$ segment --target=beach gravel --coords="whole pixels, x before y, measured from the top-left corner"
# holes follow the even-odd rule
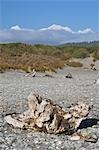
[[[65,134],[56,135],[37,132],[33,132],[24,130],[16,129],[6,123],[4,119],[4,116],[11,113],[20,113],[27,109],[27,98],[29,94],[33,91],[40,94],[40,95],[53,100],[55,102],[62,106],[65,109],[73,103],[75,103],[79,101],[82,101],[88,103],[91,107],[91,111],[88,118],[92,118],[99,119],[99,85],[96,84],[96,80],[98,79],[98,70],[94,71],[90,69],[83,69],[75,68],[77,69],[67,67],[62,70],[58,70],[57,73],[52,73],[53,77],[53,78],[45,76],[44,75],[46,74],[42,73],[37,73],[35,78],[30,76],[26,77],[26,73],[25,73],[21,71],[7,71],[4,73],[0,73],[0,150],[38,150],[36,149],[43,150],[98,150],[99,148],[99,124],[92,126],[94,127],[89,127],[85,129],[80,129],[83,134],[88,131],[90,130],[91,134],[95,133],[94,134],[98,139],[96,143],[86,142],[84,140],[80,139],[76,141],[74,140],[70,140],[70,136]],[[65,78],[65,76],[70,72],[73,78],[71,79]]]

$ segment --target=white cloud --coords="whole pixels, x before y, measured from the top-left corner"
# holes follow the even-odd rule
[[[94,33],[94,32],[91,28],[87,28],[83,30],[79,30],[78,33],[86,34],[87,33]]]
[[[93,30],[89,28],[83,29],[85,30],[80,30],[76,32],[72,30],[72,29],[68,27],[64,27],[60,25],[55,25],[50,26],[47,28],[39,29],[35,30],[33,29],[21,28],[20,26],[16,25],[12,27],[9,29],[1,30],[0,33],[0,41],[1,43],[6,42],[24,42],[33,44],[37,43],[48,44],[57,44],[69,42],[79,42],[88,41],[99,40],[99,34],[94,32],[93,31]]]
[[[12,26],[10,29],[12,30],[16,30],[19,31],[17,30],[22,31],[31,31],[31,32],[35,30],[33,29],[22,28],[18,25],[14,25],[16,26]]]
[[[72,28],[62,26],[60,25],[52,24],[54,25],[49,26],[48,28],[44,28],[40,29],[41,31],[48,30],[53,30],[57,31],[60,30],[64,30],[64,31],[73,33],[74,32],[70,29]]]

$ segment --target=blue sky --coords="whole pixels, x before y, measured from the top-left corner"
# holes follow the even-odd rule
[[[88,41],[99,40],[99,0],[0,0],[0,42],[24,42],[31,43],[56,44],[60,44],[68,42],[79,42]]]
[[[89,27],[93,29],[94,30],[98,30],[99,26],[99,21],[98,23],[99,17],[99,9],[98,0],[44,0],[0,0],[1,8],[1,25],[0,23],[1,28],[8,28],[12,26],[17,24],[22,27],[29,28],[33,28],[35,29],[39,28],[46,27],[52,24],[58,24],[71,27],[72,29],[76,30],[85,28]]]

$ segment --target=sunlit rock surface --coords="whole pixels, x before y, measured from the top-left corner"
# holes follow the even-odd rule
[[[29,109],[22,114],[19,115],[14,118],[10,115],[9,117],[9,115],[5,117],[6,122],[13,125],[13,126],[18,128],[35,129],[39,131],[43,131],[49,133],[54,133],[54,134],[66,132],[68,134],[70,134],[76,131],[76,130],[79,126],[81,122],[88,114],[90,109],[89,110],[89,106],[84,103],[80,102],[74,105],[70,106],[70,107],[69,111],[66,112],[62,107],[58,105],[53,103],[51,100],[44,98],[37,94],[31,93],[28,97],[28,103]]]

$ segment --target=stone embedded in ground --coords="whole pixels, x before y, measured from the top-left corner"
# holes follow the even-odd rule
[[[71,78],[69,79],[73,78],[70,72],[69,74],[68,74],[64,77],[69,78]]]
[[[97,84],[99,84],[99,78],[96,83]]]
[[[8,123],[13,125],[14,127],[30,129],[47,132],[48,133],[55,133],[53,134],[61,133],[66,132],[64,133],[70,134],[74,133],[80,124],[84,117],[88,115],[89,111],[89,106],[83,103],[78,103],[75,105],[71,106],[69,111],[67,112],[65,112],[63,108],[60,106],[56,104],[55,104],[50,100],[42,97],[37,94],[35,94],[31,93],[28,97],[28,102],[29,110],[28,110],[22,114],[21,114],[14,118],[11,116],[6,116],[5,119]]]
[[[80,140],[80,136],[76,135],[75,136],[71,136],[70,139],[70,140],[75,141]]]

